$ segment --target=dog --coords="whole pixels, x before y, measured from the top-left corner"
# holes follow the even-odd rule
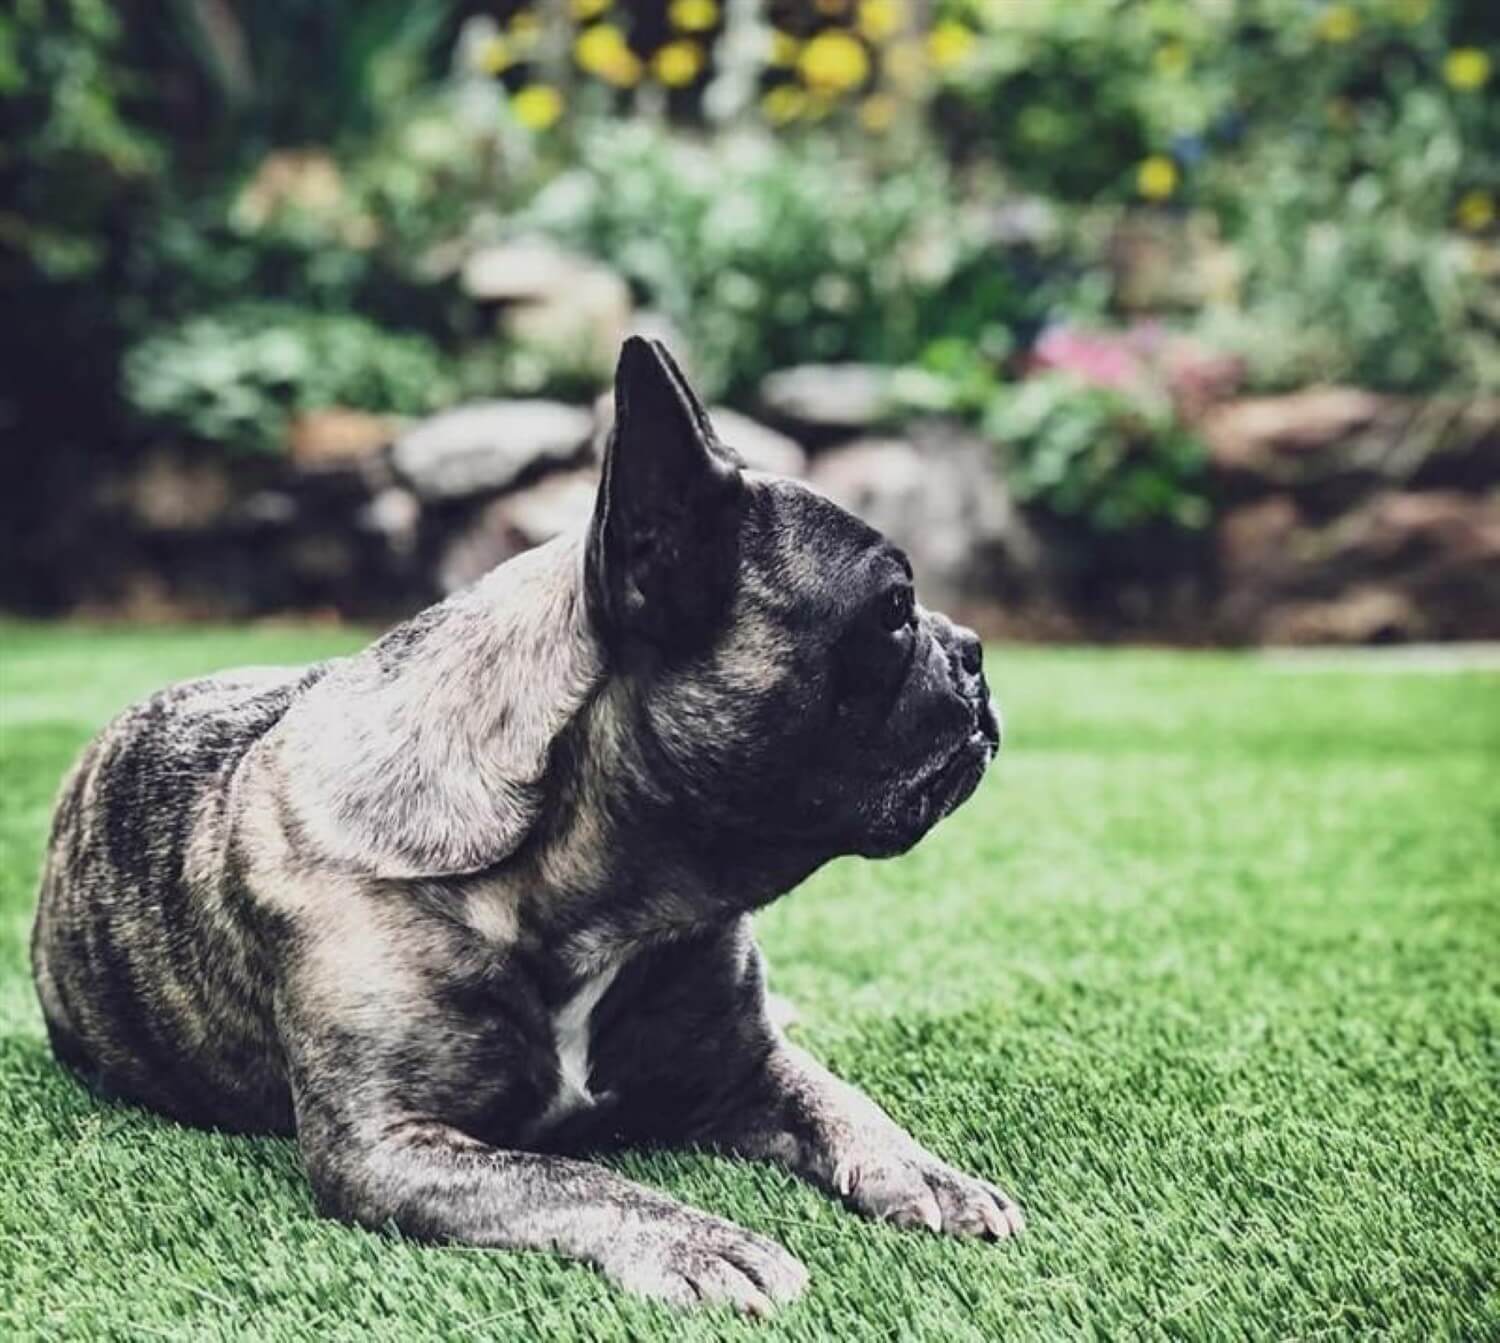
[[[592,1264],[629,1291],[679,1304],[724,1303],[758,1316],[800,1295],[808,1273],[782,1246],[577,1157],[623,1144],[694,1144],[779,1164],[873,1218],[960,1236],[1009,1239],[1024,1222],[1010,1197],[932,1156],[871,1101],[824,1069],[773,1024],[749,916],[837,855],[905,852],[974,791],[1001,741],[975,634],[916,604],[909,561],[877,532],[799,483],[746,470],[661,344],[632,337],[620,352],[615,417],[590,526],[517,557],[353,655],[298,669],[258,668],[172,686],[121,715],[91,743],[63,786],[48,847],[32,944],[34,976],[54,1054],[98,1089],[195,1126],[295,1136],[320,1210],[354,1223],[480,1247],[543,1249]]]

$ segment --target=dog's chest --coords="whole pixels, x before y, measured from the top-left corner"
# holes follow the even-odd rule
[[[578,1113],[592,1108],[602,1099],[590,1091],[589,1082],[592,1060],[592,1040],[591,1023],[594,1010],[617,976],[621,964],[615,961],[585,980],[562,1005],[553,1012],[551,1022],[552,1037],[557,1067],[556,1089],[543,1112],[529,1127],[531,1135],[539,1134]]]

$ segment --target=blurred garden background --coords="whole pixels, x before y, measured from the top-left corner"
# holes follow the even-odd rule
[[[412,610],[588,515],[614,351],[632,330],[666,337],[710,400],[722,434],[757,464],[806,478],[907,545],[925,593],[996,634],[1029,639],[1308,643],[1500,638],[1500,6],[1484,0],[553,0],[13,0],[0,15],[0,437],[0,607],[23,613],[154,620],[296,617],[379,621]]]

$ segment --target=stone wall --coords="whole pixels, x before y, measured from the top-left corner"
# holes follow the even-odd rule
[[[935,419],[889,424],[879,369],[847,366],[788,370],[767,379],[757,419],[720,407],[711,412],[721,435],[760,469],[800,477],[884,530],[910,552],[924,596],[996,634],[1030,638],[1138,638],[1196,643],[1292,643],[1500,637],[1500,401],[1412,401],[1338,388],[1223,402],[1201,412],[1219,521],[1207,536],[1138,536],[1078,560],[1078,542],[1017,505],[1005,485],[995,447],[958,424]],[[159,450],[83,494],[65,546],[47,562],[67,568],[61,586],[74,613],[151,619],[320,614],[369,621],[392,619],[464,585],[497,563],[589,518],[609,416],[607,398],[593,408],[532,399],[469,404],[414,425],[336,409],[302,417],[293,427],[287,459],[225,462],[214,453]]]

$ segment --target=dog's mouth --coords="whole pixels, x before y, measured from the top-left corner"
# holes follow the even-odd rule
[[[913,829],[924,832],[958,808],[973,794],[991,761],[998,752],[1002,737],[999,716],[987,693],[972,704],[973,716],[969,731],[912,785],[910,807]]]

